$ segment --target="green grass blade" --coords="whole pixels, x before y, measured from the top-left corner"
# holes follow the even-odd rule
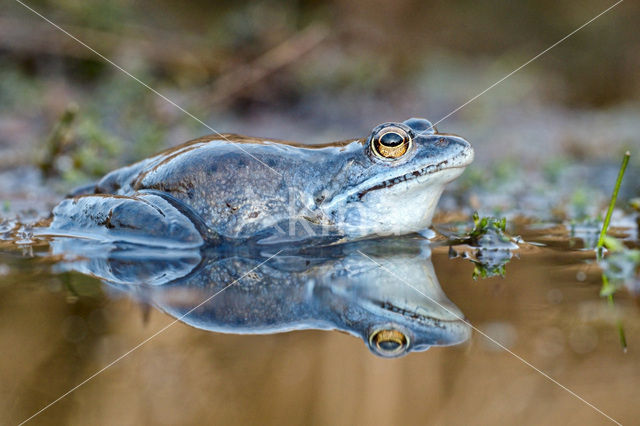
[[[624,155],[615,186],[612,195],[609,206],[600,234],[597,246],[599,253],[602,249],[613,211],[625,171],[629,162],[630,157],[630,153],[628,150]]]

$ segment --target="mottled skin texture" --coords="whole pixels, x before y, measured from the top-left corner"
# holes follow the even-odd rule
[[[429,226],[437,202],[445,184],[459,176],[473,158],[473,150],[467,142],[456,136],[436,134],[427,120],[411,119],[402,124],[413,136],[411,149],[399,159],[382,159],[373,154],[368,138],[320,146],[302,146],[283,142],[262,140],[233,135],[203,137],[127,167],[111,172],[83,196],[96,197],[89,193],[137,198],[150,193],[164,198],[194,223],[205,242],[219,242],[221,238],[257,238],[265,242],[302,240],[315,236],[337,236],[349,239],[380,235],[396,235],[419,231]],[[76,199],[61,204],[54,212],[53,229],[66,227],[75,207]],[[114,205],[122,203],[122,199],[114,199]]]
[[[211,250],[192,250],[174,251],[168,256],[165,250],[98,245],[90,240],[78,239],[53,240],[53,252],[71,257],[73,253],[81,254],[80,259],[67,265],[72,269],[98,277],[144,303],[149,303],[192,326],[216,332],[243,334],[267,334],[302,329],[338,329],[362,338],[376,354],[384,356],[400,356],[412,351],[423,351],[434,345],[448,345],[462,342],[470,336],[470,328],[462,321],[463,315],[441,290],[430,259],[428,244],[419,239],[404,238],[346,244],[319,249],[289,250],[269,259],[272,253],[236,246]],[[370,337],[381,329],[399,330],[406,336],[408,344],[397,353],[381,353],[370,341]],[[413,288],[405,284],[402,280],[410,282]]]

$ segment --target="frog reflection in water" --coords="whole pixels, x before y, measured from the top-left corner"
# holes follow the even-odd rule
[[[52,244],[54,254],[64,254],[69,260],[76,254],[80,257],[67,263],[66,267],[101,278],[111,286],[123,291],[139,301],[153,305],[189,325],[214,332],[244,334],[267,334],[306,329],[341,330],[363,339],[374,354],[385,357],[398,357],[413,351],[423,351],[434,345],[450,345],[460,343],[470,338],[470,329],[463,315],[441,290],[429,256],[429,245],[423,241],[406,238],[353,243],[323,248],[292,249],[270,259],[268,252],[257,256],[246,247],[222,250],[178,250],[168,254],[166,250],[108,246],[84,239],[55,239]]]
[[[55,208],[53,221],[46,233],[53,235],[72,235],[109,241],[123,241],[173,247],[192,247],[215,244],[231,239],[252,239],[266,243],[305,240],[318,235],[350,240],[378,236],[400,235],[423,230],[429,226],[438,200],[446,184],[458,177],[473,159],[473,150],[468,142],[456,136],[438,134],[426,119],[410,119],[402,123],[384,123],[375,128],[369,137],[326,145],[310,146],[232,135],[203,137],[127,167],[110,172],[96,184],[77,191],[75,197],[65,200]]]

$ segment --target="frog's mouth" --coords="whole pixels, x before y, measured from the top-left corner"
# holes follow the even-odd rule
[[[371,300],[372,306],[383,312],[398,315],[399,318],[409,318],[414,321],[423,325],[440,328],[444,328],[444,324],[453,323],[458,323],[465,320],[461,312],[453,314],[454,310],[458,311],[458,307],[442,307],[442,303],[438,302],[434,302],[437,308],[428,313],[418,313],[415,308],[411,309],[408,305],[404,307],[389,301],[377,300]],[[438,310],[443,311],[438,313]]]
[[[385,180],[360,191],[355,194],[358,200],[362,199],[367,194],[374,191],[382,189],[388,189],[402,183],[417,180],[422,177],[433,175],[441,171],[456,169],[460,169],[461,174],[467,164],[448,168],[449,160],[444,160],[444,161],[421,168],[390,179]]]

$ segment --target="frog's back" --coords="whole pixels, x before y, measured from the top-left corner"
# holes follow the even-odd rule
[[[309,160],[308,156],[320,151],[308,147],[306,155],[301,154],[300,144],[278,140],[266,140],[231,134],[223,135],[210,135],[195,139],[129,166],[118,169],[104,176],[96,185],[95,192],[99,193],[124,195],[138,190],[153,189],[169,192],[182,191],[191,184],[197,184],[207,191],[215,190],[219,194],[221,184],[230,184],[234,185],[245,180],[255,184],[261,179],[270,181],[279,180],[289,171]]]
[[[95,185],[94,192],[102,194],[126,194],[135,191],[135,185],[140,176],[150,170],[162,163],[174,158],[184,152],[195,149],[211,140],[211,137],[203,137],[201,138],[189,141],[181,145],[168,149],[154,156],[142,160],[133,164],[114,170],[106,175]]]
[[[290,209],[290,188],[294,182],[318,182],[318,179],[305,175],[313,172],[309,166],[325,150],[304,149],[278,141],[267,141],[235,135],[224,135],[224,139],[217,136],[209,136],[194,140],[133,165],[116,170],[108,174],[97,184],[95,192],[103,194],[128,195],[144,192],[151,192],[168,197],[189,209],[210,229],[215,229],[223,235],[235,236],[250,235],[256,230],[285,219]]]

